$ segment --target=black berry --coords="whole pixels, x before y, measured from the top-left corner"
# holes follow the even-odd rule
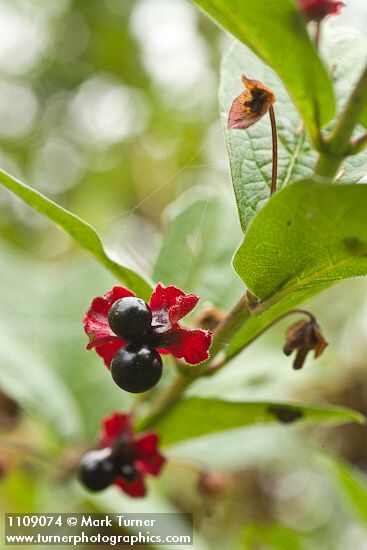
[[[113,481],[116,476],[116,471],[115,466],[110,458],[111,449],[102,449],[98,451],[92,451],[88,453],[83,457],[79,473],[79,478],[85,487],[92,491],[100,491],[108,487]]]
[[[129,341],[141,338],[147,335],[151,329],[152,317],[152,313],[148,305],[141,299],[134,297],[127,297],[118,300],[112,305],[108,313],[108,318],[110,327],[115,334],[121,338]]]
[[[137,344],[128,344],[117,352],[112,361],[111,368],[112,378],[118,386],[127,391],[133,393],[141,393],[147,391],[156,385],[161,377],[162,373],[162,359],[156,350],[148,346]]]

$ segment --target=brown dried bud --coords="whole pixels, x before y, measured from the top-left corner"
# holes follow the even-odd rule
[[[213,496],[222,493],[226,491],[232,487],[232,479],[229,475],[222,472],[209,471],[207,472],[203,472],[200,477],[198,483],[198,487],[199,491],[206,495],[210,495]]]
[[[4,479],[6,477],[12,466],[12,462],[11,457],[3,453],[0,458],[0,481]]]
[[[15,428],[20,419],[20,405],[16,402],[9,396],[2,391],[0,391],[0,428],[6,430],[10,430]]]
[[[228,124],[228,129],[246,129],[260,120],[269,110],[271,106],[275,103],[276,99],[275,95],[269,87],[259,81],[248,79],[244,73],[241,79],[246,88],[233,102],[229,113]]]
[[[297,370],[302,368],[308,353],[313,350],[315,358],[317,358],[321,355],[328,344],[323,335],[320,328],[315,319],[312,317],[308,320],[300,320],[293,324],[287,329],[286,336],[286,342],[283,348],[284,353],[288,356],[295,350],[297,350],[296,356],[293,363],[293,368]]]
[[[207,304],[203,306],[203,307],[196,317],[195,322],[196,326],[203,329],[207,330],[214,331],[221,322],[225,317],[226,315],[224,311],[212,305]]]

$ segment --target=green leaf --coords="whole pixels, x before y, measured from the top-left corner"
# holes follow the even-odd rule
[[[367,185],[344,185],[334,186],[317,183],[310,180],[296,183],[277,193],[273,198],[254,219],[234,260],[234,267],[251,292],[263,301],[271,298],[278,300],[299,291],[323,287],[337,281],[367,274],[367,219],[366,215],[367,201]]]
[[[367,185],[341,185],[335,186],[322,184],[311,181],[303,181],[292,185],[278,192],[253,220],[234,259],[234,267],[250,291],[264,302],[258,312],[244,324],[231,340],[225,354],[230,358],[260,334],[273,321],[285,313],[329,287],[337,281],[367,274],[367,218],[365,214],[367,206]]]
[[[259,524],[248,524],[241,532],[238,548],[254,549],[259,548],[259,544],[265,544],[267,549],[278,550],[290,549],[295,550],[302,550],[304,547],[302,541],[304,534],[280,524],[273,524],[269,525]]]
[[[164,240],[154,268],[153,279],[168,284],[174,284],[188,292],[193,292],[198,294],[203,302],[209,301],[220,307],[229,308],[241,292],[241,283],[236,276],[231,266],[235,245],[241,238],[241,232],[237,219],[233,201],[224,193],[220,196],[214,191],[207,188],[201,188],[195,193],[191,190],[170,206],[166,213],[166,227],[164,231]],[[172,258],[179,258],[179,261],[172,261]]]
[[[258,423],[275,422],[290,423],[300,420],[308,420],[324,422],[334,422],[338,423],[353,422],[364,423],[364,416],[358,412],[345,408],[329,406],[320,406],[264,402],[241,402],[225,401],[217,399],[205,399],[192,397],[184,399],[177,404],[167,415],[163,417],[155,424],[155,428],[161,435],[163,444],[168,445],[181,441],[236,428],[240,428]]]
[[[300,131],[300,117],[283,85],[275,73],[250,50],[234,41],[223,58],[219,96],[221,115],[229,156],[232,178],[241,224],[244,232],[255,213],[269,200],[272,163],[272,150],[271,131],[269,117],[265,117],[247,130],[228,130],[227,125],[228,113],[233,100],[243,89],[241,78],[242,72],[265,83],[273,89],[277,98],[275,109],[278,132],[278,171],[277,188],[279,189],[295,181],[312,176],[317,156],[304,132]],[[325,32],[323,49],[329,65],[333,67],[333,78],[339,112],[343,106],[360,74],[366,45],[366,39],[360,32],[348,30],[347,36],[331,31]],[[367,150],[361,154],[347,158],[344,163],[345,170],[337,182],[356,182],[365,175],[367,167]]]
[[[49,199],[40,193],[1,170],[0,171],[0,183],[19,197],[35,210],[62,228],[77,242],[85,249],[89,251],[95,258],[99,262],[113,273],[121,283],[125,285],[144,299],[148,299],[151,292],[151,287],[142,277],[130,269],[120,265],[108,256],[103,247],[100,238],[94,229],[86,222]]]
[[[264,0],[251,1],[247,0],[193,0],[222,26],[251,49],[268,64],[272,67],[282,80],[302,116],[306,127],[312,139],[316,141],[319,127],[330,121],[334,114],[334,99],[331,83],[324,67],[307,33],[303,17],[292,0],[279,0],[271,2]]]
[[[367,524],[367,479],[361,472],[347,463],[340,460],[333,456],[324,454],[319,457],[321,464],[328,472],[332,478],[337,484],[339,490],[342,494],[344,502],[348,502],[361,521]]]
[[[233,185],[242,229],[245,231],[253,216],[265,205],[269,198],[272,166],[272,143],[270,121],[268,115],[247,130],[234,130],[227,127],[228,114],[233,100],[243,89],[241,74],[245,71],[251,78],[255,78],[265,83],[273,89],[277,98],[275,106],[279,141],[278,146],[278,176],[277,185],[278,189],[288,184],[293,179],[300,179],[311,176],[317,156],[310,146],[303,132],[297,133],[300,123],[300,117],[281,82],[274,72],[251,51],[237,42],[233,43],[223,58],[219,94],[221,116],[229,158]]]

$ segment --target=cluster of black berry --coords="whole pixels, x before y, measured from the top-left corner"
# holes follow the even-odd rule
[[[111,373],[113,379],[117,385],[128,392],[137,393],[145,392],[157,384],[162,374],[162,360],[155,348],[157,343],[152,326],[152,313],[148,304],[136,297],[126,297],[116,301],[109,310],[108,319],[111,330],[119,337],[128,343],[118,351],[112,360]]]
[[[104,448],[87,453],[82,459],[79,474],[79,478],[85,487],[92,491],[102,491],[112,484],[116,478],[121,477],[126,481],[132,482],[137,478],[138,473],[133,463],[133,456],[128,456],[132,453],[123,452],[121,445],[113,449],[109,447]]]

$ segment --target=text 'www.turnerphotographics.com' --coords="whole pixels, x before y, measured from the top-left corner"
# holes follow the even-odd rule
[[[171,513],[153,514],[82,514],[5,514],[5,545],[71,545],[76,546],[89,544],[90,545],[150,545],[154,544],[167,545],[193,545],[193,531],[192,514]]]

